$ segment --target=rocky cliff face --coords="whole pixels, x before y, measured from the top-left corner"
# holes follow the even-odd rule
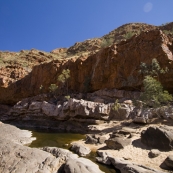
[[[67,68],[70,69],[70,73],[69,88],[71,91],[84,92],[91,92],[106,88],[108,89],[117,88],[115,89],[137,90],[141,90],[142,81],[142,77],[139,73],[139,66],[141,62],[150,63],[154,57],[159,61],[161,67],[169,67],[169,72],[163,76],[160,76],[161,83],[163,84],[164,88],[170,90],[168,91],[173,92],[173,77],[172,79],[173,71],[173,63],[172,65],[173,58],[172,51],[173,49],[172,40],[168,37],[160,30],[152,30],[148,31],[142,32],[139,36],[135,35],[130,39],[127,40],[103,49],[93,55],[79,58],[73,58],[62,60],[56,60],[38,65],[33,68],[32,72],[20,80],[10,84],[8,86],[0,88],[0,103],[15,103],[23,98],[39,94],[40,90],[40,86],[43,85],[44,87],[43,91],[46,92],[48,91],[48,87],[53,83],[57,83],[57,77],[61,74],[62,70]]]

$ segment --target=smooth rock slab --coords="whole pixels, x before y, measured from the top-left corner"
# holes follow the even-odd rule
[[[29,144],[34,140],[37,138],[33,137],[32,136],[32,132],[27,130],[22,130],[14,126],[7,124],[1,123],[0,121],[0,135],[1,139],[8,139],[13,142],[15,143],[24,145],[25,144]]]
[[[32,148],[31,148],[14,143],[12,141],[4,139],[0,139],[0,172],[3,173],[14,173],[12,172],[19,173],[57,173],[58,170],[60,166],[59,161],[59,159],[58,159],[49,153],[43,151],[38,149]]]

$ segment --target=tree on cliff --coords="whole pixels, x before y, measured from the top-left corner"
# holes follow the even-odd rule
[[[68,95],[68,81],[70,77],[70,70],[68,69],[64,69],[60,75],[59,75],[57,80],[63,84],[63,87],[66,87],[66,91]]]
[[[61,82],[62,83],[62,87],[65,87],[66,85],[66,94],[68,94],[68,80],[70,77],[70,70],[68,69],[64,70],[63,70],[61,74],[58,76],[57,81]],[[57,99],[57,97],[60,93],[60,89],[59,89],[60,87],[56,84],[50,84],[49,88],[48,88],[50,93],[52,94],[55,99]],[[40,88],[40,92],[42,93],[43,87],[41,84]],[[70,96],[66,96],[67,100],[69,97]]]
[[[163,103],[168,103],[168,102],[173,100],[172,95],[169,94],[168,91],[164,90],[162,85],[159,80],[159,74],[165,74],[168,70],[168,68],[162,69],[164,68],[161,68],[157,59],[153,59],[151,64],[141,63],[140,68],[141,68],[140,73],[141,73],[145,76],[143,82],[144,88],[144,92],[141,94],[140,99],[141,100],[148,106],[158,107],[159,106]]]

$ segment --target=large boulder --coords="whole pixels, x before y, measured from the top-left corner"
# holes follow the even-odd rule
[[[155,148],[161,150],[170,151],[168,150],[173,150],[173,128],[167,126],[163,126],[159,127],[158,127],[153,126],[149,127],[145,130],[141,132],[141,142],[146,145],[150,147]]]

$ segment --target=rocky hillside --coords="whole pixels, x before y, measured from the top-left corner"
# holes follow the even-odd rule
[[[69,68],[71,73],[70,74],[69,89],[73,92],[91,92],[106,88],[111,89],[140,90],[142,83],[142,77],[139,73],[139,66],[141,62],[150,63],[153,58],[157,59],[162,67],[169,67],[169,72],[163,76],[161,76],[161,81],[165,88],[172,92],[173,92],[172,78],[173,68],[172,62],[173,58],[172,54],[173,50],[172,39],[172,33],[173,23],[158,27],[150,25],[138,23],[131,24],[127,24],[120,27],[106,35],[100,38],[92,39],[79,43],[77,43],[68,49],[64,48],[55,49],[49,53],[32,49],[29,51],[21,51],[16,53],[12,52],[0,52],[0,103],[14,104],[23,98],[39,94],[41,84],[43,87],[43,92],[48,92],[49,85],[57,82],[57,78],[63,69]]]

